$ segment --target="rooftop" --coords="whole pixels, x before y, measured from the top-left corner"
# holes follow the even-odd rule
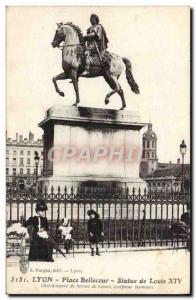
[[[147,176],[147,178],[169,177],[169,176],[180,177],[182,176],[182,165],[174,165],[170,167],[167,167],[155,170],[152,175]],[[185,164],[184,167],[184,173],[186,177],[190,176],[190,166],[189,164]]]
[[[27,145],[38,146],[43,146],[43,135],[42,137],[35,140],[34,135],[30,130],[29,133],[28,138],[24,137],[22,136],[24,135],[19,135],[17,132],[16,135],[15,139],[9,138],[7,136],[7,132],[6,135],[6,145],[14,145],[23,146]]]

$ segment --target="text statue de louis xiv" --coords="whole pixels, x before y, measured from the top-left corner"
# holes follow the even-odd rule
[[[126,107],[126,104],[124,94],[118,80],[123,70],[124,64],[126,68],[126,75],[127,81],[134,93],[139,94],[139,88],[133,77],[131,63],[129,59],[124,57],[119,56],[106,50],[109,42],[104,28],[99,22],[99,17],[93,13],[90,18],[90,21],[92,25],[87,31],[87,35],[83,36],[83,35],[79,27],[70,22],[66,23],[57,23],[58,27],[51,45],[54,47],[60,47],[61,42],[64,42],[62,48],[62,64],[63,72],[52,79],[57,93],[61,96],[64,96],[64,92],[60,91],[57,82],[58,80],[71,79],[75,90],[76,96],[75,107],[80,102],[79,89],[78,83],[79,77],[93,78],[94,77],[103,76],[105,80],[113,90],[107,94],[105,98],[105,104],[109,104],[109,99],[114,93],[118,93],[122,101],[121,111]]]

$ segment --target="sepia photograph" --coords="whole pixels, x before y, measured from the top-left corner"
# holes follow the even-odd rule
[[[191,153],[191,8],[186,6],[6,6],[6,203],[6,294],[11,295],[46,295],[191,295],[191,260],[192,250]]]

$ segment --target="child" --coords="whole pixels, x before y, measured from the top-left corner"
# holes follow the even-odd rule
[[[62,225],[58,228],[61,232],[61,234],[64,240],[64,249],[65,249],[67,254],[68,254],[71,248],[72,242],[72,236],[73,228],[70,224],[70,220],[69,220],[65,218],[63,218],[62,221]]]
[[[92,209],[87,212],[87,213],[90,218],[88,222],[88,229],[89,239],[91,250],[91,255],[94,256],[94,250],[96,246],[96,255],[100,256],[99,249],[99,243],[102,237],[104,236],[102,223],[97,212]]]

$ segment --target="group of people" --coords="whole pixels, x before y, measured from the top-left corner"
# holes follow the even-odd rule
[[[54,261],[52,256],[54,248],[62,254],[63,254],[59,247],[56,243],[54,238],[50,235],[48,221],[45,215],[48,208],[45,202],[42,199],[37,201],[36,206],[36,214],[32,217],[30,217],[27,221],[23,221],[23,226],[28,227],[30,234],[30,242],[29,261],[45,261],[52,262]],[[96,255],[100,256],[99,248],[99,244],[103,237],[104,236],[102,222],[98,214],[95,210],[91,209],[87,213],[89,218],[87,226],[88,232],[91,251],[92,256]],[[66,218],[63,218],[57,228],[58,233],[60,233],[62,239],[64,244],[64,249],[68,254],[72,246],[72,240],[73,228],[70,223],[70,220]]]
[[[30,217],[27,221],[23,221],[23,226],[28,228],[30,238],[30,242],[29,261],[45,261],[52,262],[54,261],[52,256],[53,252],[53,249],[55,249],[63,255],[65,256],[64,253],[56,242],[54,238],[50,235],[48,221],[46,217],[47,205],[42,199],[37,201],[36,206],[36,214],[32,217]],[[89,240],[91,251],[92,256],[96,255],[100,256],[99,246],[104,237],[102,221],[101,220],[98,213],[95,210],[91,209],[86,212],[89,217],[87,225]],[[57,227],[57,232],[60,233],[61,238],[64,244],[64,248],[67,254],[69,253],[72,246],[72,241],[73,227],[72,227],[69,219],[63,218],[60,223]],[[188,234],[189,238],[190,224],[190,209],[187,204],[187,212],[183,213],[179,222],[174,222],[171,227],[172,233],[175,234]],[[190,241],[188,237],[187,247],[189,248],[190,244]]]

